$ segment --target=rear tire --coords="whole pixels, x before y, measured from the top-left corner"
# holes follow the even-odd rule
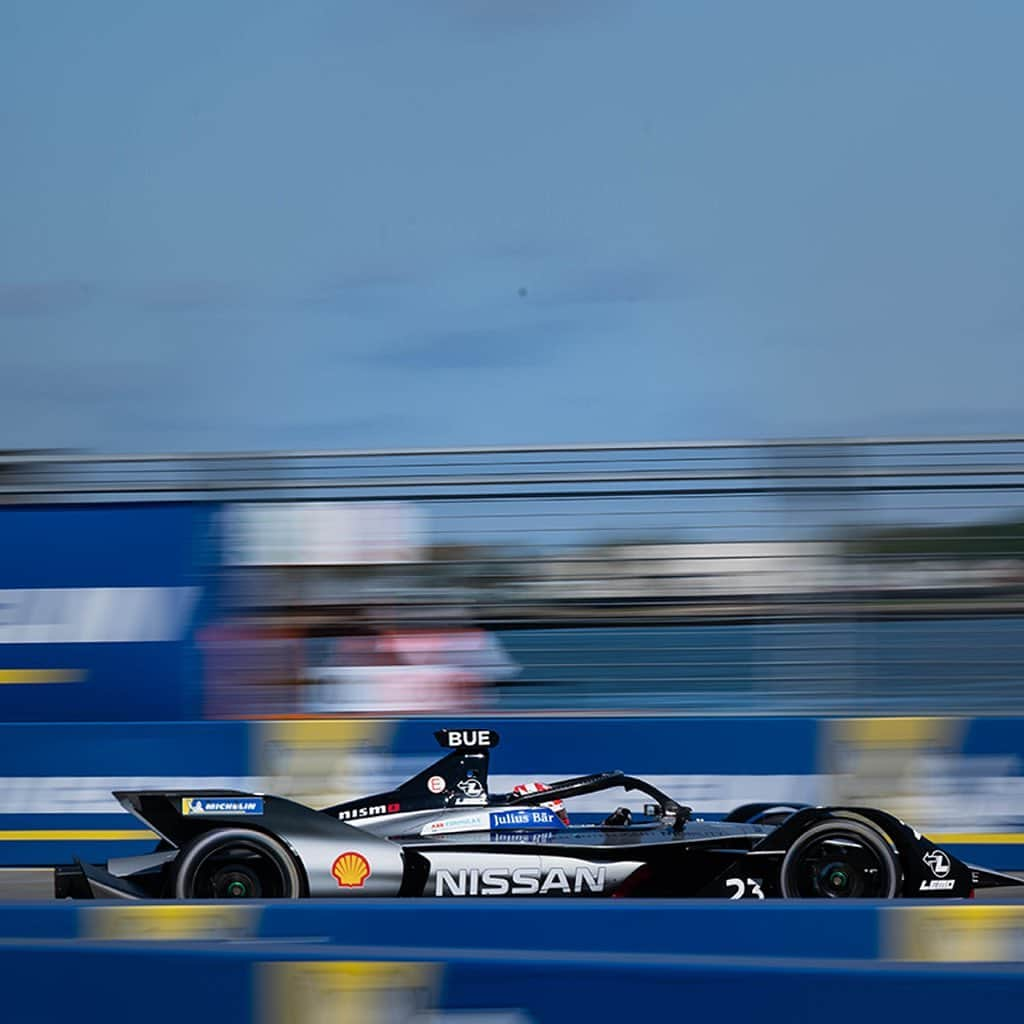
[[[204,833],[184,848],[177,864],[174,892],[177,899],[295,899],[301,895],[301,877],[293,856],[279,841],[263,833],[246,829],[225,829]]]
[[[797,838],[784,857],[780,873],[781,892],[784,898],[862,898],[893,899],[898,893],[902,876],[897,853],[887,835],[869,824],[844,818],[832,818],[813,826]]]

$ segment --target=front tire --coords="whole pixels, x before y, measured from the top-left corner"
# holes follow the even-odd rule
[[[787,852],[781,866],[780,881],[782,895],[786,898],[861,898],[892,899],[897,895],[902,877],[897,853],[887,835],[870,825],[846,818],[832,818],[815,825],[799,836]]]
[[[179,899],[295,899],[301,895],[301,877],[293,856],[279,841],[263,833],[246,829],[225,829],[204,833],[184,848],[177,864],[174,895]]]

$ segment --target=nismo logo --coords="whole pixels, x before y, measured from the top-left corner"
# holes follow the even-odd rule
[[[604,866],[582,867],[567,870],[557,866],[546,871],[535,868],[475,868],[452,871],[438,868],[435,881],[435,896],[469,896],[542,895],[553,893],[566,894],[599,893],[604,891],[606,874]]]
[[[359,807],[347,809],[339,811],[338,816],[339,820],[347,820],[358,819],[393,813],[400,811],[400,804],[396,803],[389,804],[367,805]]]

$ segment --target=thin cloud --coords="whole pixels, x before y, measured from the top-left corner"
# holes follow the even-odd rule
[[[156,312],[182,313],[221,310],[245,304],[247,299],[245,290],[236,284],[212,280],[198,280],[170,281],[143,288],[139,297],[144,310]]]
[[[607,0],[459,0],[448,5],[450,16],[476,30],[490,32],[498,30],[528,30],[572,25],[596,20],[614,8]]]
[[[91,304],[96,294],[95,285],[79,281],[61,281],[57,282],[44,282],[0,284],[0,316],[13,317],[41,317],[75,312]]]
[[[396,270],[369,270],[327,278],[299,296],[298,303],[303,306],[325,311],[356,312],[377,307],[382,303],[392,303],[396,291],[412,287],[418,279],[412,274]]]
[[[489,370],[518,367],[532,367],[550,361],[556,353],[562,350],[568,339],[569,321],[551,320],[546,322],[491,328],[472,328],[440,332],[408,345],[386,348],[370,354],[369,361],[376,363],[388,363],[412,370]]]
[[[577,305],[616,305],[651,302],[681,298],[683,292],[677,277],[663,270],[631,268],[602,269],[584,274],[546,291],[543,281],[532,287],[524,286],[528,296],[547,306]]]

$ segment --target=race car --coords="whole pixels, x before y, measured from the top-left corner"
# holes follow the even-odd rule
[[[966,898],[977,889],[1021,884],[1015,877],[965,864],[892,815],[874,808],[752,804],[736,809],[723,820],[707,822],[645,780],[615,770],[492,794],[487,786],[490,755],[500,738],[490,729],[444,729],[433,734],[446,752],[440,759],[392,791],[317,810],[281,797],[232,791],[135,791],[114,793],[122,805],[156,832],[160,841],[150,854],[113,859],[104,866],[77,863],[55,869],[56,897],[151,899],[223,899],[405,897],[713,897],[733,899],[800,898]],[[569,812],[574,797],[614,791],[641,795],[643,811],[621,806],[592,822]]]

